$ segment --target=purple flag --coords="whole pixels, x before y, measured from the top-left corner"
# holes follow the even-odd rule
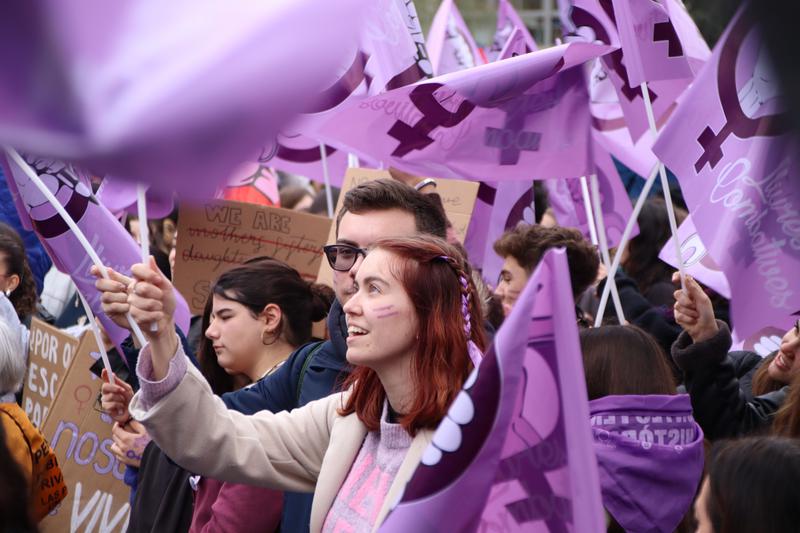
[[[678,230],[678,234],[684,271],[703,284],[726,298],[730,299],[731,295],[729,283],[724,273],[708,252],[707,248],[703,243],[690,215],[685,218]],[[672,237],[666,243],[659,254],[659,259],[678,269],[678,261]]]
[[[708,47],[682,4],[675,0],[612,0],[613,8],[623,52],[629,86],[636,87],[645,82],[674,79],[693,79],[696,72],[692,69],[701,67],[711,54]],[[690,62],[689,52],[701,55]]]
[[[594,157],[604,223],[609,247],[614,247],[619,243],[626,224],[632,213],[631,203],[614,164],[608,153],[595,145]],[[545,183],[547,188],[549,201],[560,226],[574,227],[580,230],[586,238],[590,239],[590,226],[587,216],[580,180],[576,178],[562,180],[550,180]],[[638,227],[634,227],[632,237],[638,234]]]
[[[362,19],[361,12],[375,2],[363,0],[328,2],[305,0],[258,2],[235,0],[222,4],[213,0],[176,0],[167,4],[153,0],[109,2],[98,0],[35,0],[1,4],[0,20],[0,141],[31,153],[39,153],[79,164],[97,174],[109,174],[131,180],[144,180],[161,190],[206,199],[235,166],[258,156],[261,145],[300,112],[318,103],[318,96],[353,47]],[[292,53],[277,53],[270,43],[280,43],[280,50]]]
[[[547,49],[453,73],[344,106],[319,131],[328,139],[332,139],[363,160],[394,167],[414,174],[475,180],[546,179],[586,175],[589,168],[589,131],[588,94],[580,65],[607,52],[609,47],[580,43],[574,43]]]
[[[778,81],[770,67],[767,51],[749,9],[743,8],[734,18],[715,48],[713,56],[684,98],[654,147],[656,153],[678,178],[698,233],[730,282],[732,319],[740,336],[745,337],[765,326],[777,324],[800,309],[800,197],[796,177],[800,172],[796,155],[796,139],[791,132],[788,117],[783,109]]]
[[[519,223],[534,224],[532,181],[506,181],[497,183],[482,182],[478,192],[478,196],[464,243],[472,263],[481,269],[482,275],[493,287],[497,282],[502,268],[503,259],[496,254],[493,249],[494,242],[506,231],[515,227]]]
[[[97,200],[116,216],[123,212],[136,216],[138,212],[137,201],[138,185],[134,182],[123,180],[106,175],[95,195]],[[172,195],[166,195],[149,191],[146,195],[147,214],[149,218],[164,218],[174,210],[174,203]]]
[[[316,136],[316,128],[334,109],[350,99],[359,99],[413,83],[431,76],[432,70],[413,3],[405,5],[396,0],[374,0],[359,14],[364,28],[358,38],[358,47],[352,51],[352,60],[343,71],[336,74],[335,79],[312,109],[282,131],[275,142],[265,147],[258,159],[261,163],[286,171],[306,176],[320,183],[324,180],[320,142]],[[341,186],[347,166],[347,154],[332,143],[324,146],[330,181],[334,186]]]
[[[525,53],[539,50],[532,35],[509,0],[499,0],[497,15],[497,23],[492,45],[489,49],[488,54],[489,60],[493,61],[501,58],[500,53],[506,45],[515,29],[520,30],[524,43],[524,49],[521,53]]]
[[[443,0],[433,19],[428,35],[427,45],[434,73],[438,76],[474,67],[486,63],[481,51],[477,46],[471,33],[453,0]]]
[[[592,447],[588,402],[566,254],[563,250],[548,250],[478,368],[470,376],[434,436],[401,499],[381,527],[380,532],[433,531],[552,531],[596,533],[605,530],[596,459]]]
[[[70,275],[77,288],[89,304],[93,312],[99,319],[113,343],[118,346],[128,335],[128,331],[117,326],[103,313],[99,293],[94,286],[95,278],[89,274],[91,260],[65,222],[22,170],[13,162],[2,158],[2,164],[21,220],[25,220],[36,232],[43,246],[57,268],[62,272]],[[130,275],[130,266],[141,261],[139,248],[122,226],[104,206],[98,202],[85,175],[76,174],[65,164],[51,159],[22,155],[26,161],[60,202],[82,230],[104,264],[123,274]],[[177,305],[175,316],[176,323],[184,332],[188,332],[190,314],[185,300],[176,291]]]
[[[567,18],[562,20],[567,41],[579,40],[586,42],[596,42],[616,46],[621,44],[617,29],[617,23],[611,1],[599,2],[595,0],[570,0],[568,9],[562,6],[561,13],[567,14]],[[605,72],[618,95],[619,103],[633,141],[637,141],[649,129],[641,87],[629,85],[624,52],[621,48],[603,57]],[[653,81],[649,86],[650,96],[656,122],[659,127],[667,120],[675,105],[676,100],[685,90],[691,79]]]

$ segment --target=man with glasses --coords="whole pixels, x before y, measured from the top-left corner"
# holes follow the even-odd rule
[[[342,306],[355,292],[354,285],[355,275],[371,245],[381,238],[429,234],[445,239],[447,222],[442,205],[437,196],[423,194],[414,188],[396,180],[382,179],[359,185],[346,194],[336,221],[336,243],[324,248],[325,255],[333,271],[333,286],[336,298],[327,318],[330,340],[305,345],[297,349],[276,372],[247,389],[224,395],[223,399],[229,408],[247,414],[266,409],[274,412],[293,409],[337,391],[349,371],[346,359],[346,346],[347,327]],[[313,494],[307,493],[285,493],[281,530],[285,532],[308,531]]]

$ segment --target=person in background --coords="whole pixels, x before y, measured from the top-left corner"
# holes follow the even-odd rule
[[[300,185],[293,185],[282,188],[279,192],[280,194],[280,203],[283,208],[301,211],[305,211],[310,208],[314,200],[314,196],[307,187]]]
[[[704,458],[703,432],[693,418],[690,398],[685,394],[677,394],[676,385],[663,351],[651,336],[636,326],[627,325],[580,329],[580,335],[595,451],[597,455],[603,501],[610,518],[608,532],[645,531],[669,533],[691,531],[689,511],[702,475]]]
[[[28,327],[33,316],[41,312],[48,321],[52,321],[52,317],[42,309],[38,309],[38,299],[35,281],[27,261],[24,243],[18,233],[7,224],[0,223],[0,289],[8,298],[16,310],[20,320]]]
[[[751,365],[747,361],[759,356],[753,353],[729,353],[732,341],[728,324],[716,319],[710,298],[690,275],[685,277],[686,291],[676,290],[674,312],[677,323],[684,329],[672,347],[672,357],[683,373],[685,386],[692,399],[694,415],[709,440],[737,437],[769,430],[774,434],[796,438],[800,437],[800,326],[800,319],[783,336],[779,349],[760,365],[760,379],[751,383],[751,394],[743,393],[740,379]],[[674,279],[678,281],[677,272]]]
[[[0,320],[0,426],[4,435],[3,447],[20,469],[25,479],[25,484],[12,487],[15,491],[28,492],[30,507],[26,507],[35,523],[40,521],[66,497],[67,491],[56,456],[42,434],[31,422],[25,412],[15,401],[15,393],[21,390],[26,371],[25,356],[21,355],[22,349],[19,331],[5,320]]]
[[[215,477],[288,490],[315,490],[310,527],[311,531],[368,530],[379,524],[415,469],[436,428],[485,348],[481,312],[475,301],[469,266],[453,247],[438,239],[418,236],[377,241],[357,271],[353,293],[344,307],[348,325],[347,358],[356,367],[345,384],[346,390],[289,412],[274,414],[264,410],[251,416],[236,416],[215,400],[202,376],[188,366],[173,330],[174,297],[169,282],[151,266],[134,265],[132,270],[137,282],[131,288],[130,313],[141,324],[156,322],[158,331],[145,328],[150,341],[140,356],[138,370],[142,388],[132,401],[132,411],[169,455],[191,470]],[[192,441],[187,431],[203,422],[210,431],[203,442]],[[370,480],[377,476],[387,481],[372,489],[369,501],[362,500],[358,486],[372,487]]]
[[[795,439],[772,437],[751,437],[744,439],[721,443],[712,450],[707,475],[695,505],[695,514],[698,524],[697,533],[795,533],[800,523],[800,493],[796,490],[800,477],[800,441]]]
[[[596,279],[599,266],[599,258],[596,250],[577,229],[558,227],[544,227],[540,225],[521,224],[504,233],[493,245],[495,251],[504,261],[495,292],[501,300],[505,317],[509,314],[530,276],[544,254],[550,248],[562,247],[566,249],[573,292],[576,298],[588,288]],[[582,312],[576,306],[576,313],[580,313],[579,318],[584,319]]]

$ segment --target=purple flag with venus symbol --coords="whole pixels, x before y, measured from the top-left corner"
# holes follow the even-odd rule
[[[566,255],[563,250],[551,250],[546,253],[487,352],[479,367],[473,372],[434,435],[433,440],[399,502],[380,528],[381,533],[452,531],[564,532],[597,533],[606,530],[591,430],[585,382]]]

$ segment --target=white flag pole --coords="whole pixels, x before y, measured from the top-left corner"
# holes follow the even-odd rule
[[[332,219],[334,216],[334,209],[329,175],[329,171],[327,163],[327,156],[324,144],[320,144],[321,162],[322,166],[325,192],[326,196],[328,217]]]
[[[90,307],[79,290],[77,292],[85,312],[88,319],[99,350],[104,367],[107,373],[109,383],[114,383],[114,375],[101,334],[93,313]]]
[[[149,227],[147,214],[146,197],[146,187],[141,183],[137,185],[137,207],[139,222],[139,235],[142,263],[147,266],[149,263]],[[158,332],[158,324],[154,322],[150,324],[150,332]]]
[[[584,206],[586,213],[587,223],[589,227],[590,237],[592,244],[596,246],[599,244],[596,226],[595,225],[595,219],[592,207],[592,201],[590,197],[586,177],[581,175],[580,182],[582,195]]]
[[[609,270],[607,274],[608,278],[614,278],[621,262],[621,258],[626,247],[629,242],[635,224],[658,174],[659,165],[656,165],[645,182],[644,186],[638,197],[631,214],[627,222]],[[602,293],[595,322],[596,327],[601,324],[610,293],[611,287],[607,282]]]
[[[597,229],[600,245],[601,257],[607,271],[609,271],[611,264],[605,228],[601,202],[596,174],[590,175],[591,196],[594,208],[594,214],[596,218]],[[606,278],[606,285],[611,284],[611,293],[616,313],[620,324],[626,323],[614,276]]]
[[[663,193],[667,209],[669,222],[672,236],[678,261],[678,268],[680,275],[681,288],[686,292],[685,279],[684,281],[685,274],[677,231],[677,225],[673,206],[664,164],[659,161],[658,168]],[[656,124],[648,86],[646,82],[640,85],[650,130],[655,140],[658,132]]]
[[[8,155],[20,168],[38,189],[63,219],[75,236],[101,274],[105,279],[109,279],[108,271],[82,231],[78,225],[66,211],[63,206],[42,181],[36,173],[19,154],[16,150],[10,147],[4,147],[5,151]],[[126,316],[132,332],[143,347],[147,342],[137,323],[132,318],[129,312]]]

